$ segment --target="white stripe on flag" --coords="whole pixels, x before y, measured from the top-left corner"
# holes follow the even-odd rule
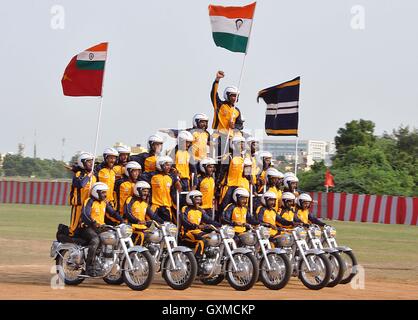
[[[371,194],[370,199],[368,211],[367,218],[367,222],[373,222],[373,217],[376,201],[376,196]]]
[[[341,193],[334,193],[333,195],[334,199],[334,203],[333,214],[332,219],[334,220],[338,220],[339,214],[340,203]]]
[[[344,221],[350,221],[351,210],[353,198],[352,194],[347,194],[346,199],[346,205],[344,215]]]
[[[252,19],[239,18],[235,18],[231,19],[223,16],[210,16],[210,20],[212,28],[212,32],[216,32],[227,33],[235,35],[243,36],[248,38],[251,30]]]
[[[412,221],[413,213],[413,198],[411,197],[406,197],[406,210],[405,225],[411,225]]]
[[[105,51],[86,51],[79,53],[77,56],[77,60],[88,61],[105,61],[106,59],[107,52]]]
[[[292,107],[298,107],[298,105],[299,101],[292,101],[288,102],[282,102],[274,104],[267,104],[267,108],[274,109],[272,108],[276,109]]]
[[[360,194],[358,198],[358,202],[356,214],[355,221],[360,222],[361,222],[361,219],[363,208],[365,201],[365,196],[364,194]]]
[[[287,114],[298,113],[298,108],[293,108],[289,109],[282,109],[270,110],[266,110],[266,115],[272,115],[283,114]]]
[[[398,198],[400,197],[393,197],[392,205],[390,215],[390,224],[396,224],[397,210],[397,206]]]
[[[384,223],[385,219],[386,206],[387,204],[388,196],[384,195],[385,196],[382,196],[381,208],[380,209],[379,218],[378,222],[380,223]]]

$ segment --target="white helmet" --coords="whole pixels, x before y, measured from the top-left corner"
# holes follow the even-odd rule
[[[119,154],[130,154],[131,152],[131,148],[127,146],[121,145],[123,146],[119,146],[115,149],[117,150]]]
[[[94,156],[90,153],[86,152],[81,152],[77,159],[77,164],[80,168],[85,169],[84,165],[84,161],[89,160],[93,160]]]
[[[118,151],[114,148],[106,148],[103,152],[103,158],[106,159],[106,157],[110,155],[111,156],[116,156],[116,158],[119,154]]]
[[[239,91],[237,87],[233,86],[229,86],[225,88],[223,95],[224,100],[228,100],[229,98],[229,94],[234,94],[239,95]]]
[[[231,140],[231,147],[235,152],[235,147],[237,143],[241,143],[244,142],[245,144],[245,139],[241,136],[234,136]]]
[[[262,195],[261,199],[261,203],[265,206],[266,204],[266,200],[269,199],[277,199],[277,195],[273,192],[268,191]]]
[[[137,169],[140,170],[142,169],[141,165],[138,162],[134,161],[130,161],[126,164],[125,169],[125,175],[129,177],[129,170]]]
[[[249,145],[250,144],[253,142],[258,142],[258,141],[255,137],[251,136],[250,136],[248,137],[247,137],[246,141]]]
[[[190,191],[186,196],[186,203],[189,205],[193,205],[193,199],[196,197],[201,197],[204,195],[198,190],[192,190],[194,191]]]
[[[152,145],[154,143],[162,143],[164,142],[163,138],[156,134],[151,135],[148,139],[148,145],[150,149]]]
[[[207,165],[216,165],[216,161],[214,159],[210,158],[205,158],[201,160],[199,164],[199,169],[200,167],[201,172],[205,173],[206,172],[205,167]]]
[[[157,170],[162,171],[162,167],[165,163],[169,163],[173,164],[173,159],[171,157],[167,156],[161,156],[157,158],[156,162],[156,166]]]
[[[276,168],[271,167],[266,170],[266,174],[265,175],[267,180],[270,176],[271,177],[283,178],[284,176],[281,172],[276,169]]]
[[[107,191],[109,190],[109,186],[108,188],[107,184],[100,182],[98,182],[94,184],[93,185],[90,192],[91,196],[97,200],[99,200],[98,190],[99,191]]]
[[[284,175],[283,179],[284,178],[286,178],[290,176],[294,176],[296,175],[292,172],[285,172]]]
[[[312,202],[312,199],[310,195],[306,193],[301,193],[303,194],[300,194],[296,200],[297,203],[299,207],[302,207],[302,202]]]
[[[290,188],[290,183],[295,182],[299,182],[299,180],[296,176],[292,175],[288,175],[290,176],[285,177],[283,181],[284,186],[288,188]]]
[[[192,123],[194,127],[197,127],[198,125],[198,121],[209,121],[209,119],[207,115],[203,113],[199,113],[195,114],[192,120]]]
[[[178,135],[178,139],[179,141],[181,140],[189,142],[193,142],[194,140],[194,138],[192,134],[188,131],[183,130],[185,131],[180,131]]]
[[[133,192],[135,194],[133,195],[140,197],[138,188],[139,189],[151,189],[151,188],[150,184],[145,181],[139,181],[135,184]]]
[[[232,197],[235,203],[237,203],[238,197],[245,197],[249,198],[249,192],[244,188],[237,188],[234,192]]]
[[[256,157],[258,165],[261,167],[263,166],[263,159],[266,158],[271,158],[273,157],[271,153],[267,151],[259,151],[261,152],[257,152]]]
[[[282,195],[282,201],[291,200],[295,200],[296,198],[294,194],[290,192],[284,192]]]

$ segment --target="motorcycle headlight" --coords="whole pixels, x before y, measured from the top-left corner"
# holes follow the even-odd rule
[[[328,236],[332,238],[335,238],[336,236],[337,231],[336,230],[334,227],[330,227],[326,230],[328,231]]]
[[[306,231],[303,228],[299,227],[297,229],[296,227],[296,232],[298,239],[303,240],[305,240],[307,235]]]
[[[262,239],[269,239],[270,235],[270,228],[263,226],[262,225],[259,229]]]
[[[213,232],[209,234],[208,233],[207,239],[206,237],[208,245],[212,247],[216,247],[220,245],[221,241],[221,239],[219,235],[217,233]]]
[[[175,237],[177,234],[178,230],[177,226],[171,223],[170,223],[165,226],[167,234],[168,234],[173,237]]]
[[[232,239],[235,235],[235,231],[233,227],[229,226],[223,226],[223,231],[225,235],[228,239]]]
[[[133,231],[131,226],[126,224],[121,224],[120,226],[120,230],[122,238],[127,238],[132,236]]]
[[[149,241],[153,243],[160,243],[163,237],[162,231],[159,229],[154,228],[153,230],[149,230],[149,231],[145,233],[145,238]]]
[[[255,235],[254,232],[250,231],[239,234],[239,237],[243,244],[247,246],[253,246],[256,244],[257,240]]]
[[[282,234],[281,234],[278,241],[279,241],[280,248],[281,247],[290,247],[293,243],[293,238],[290,234],[284,233]]]

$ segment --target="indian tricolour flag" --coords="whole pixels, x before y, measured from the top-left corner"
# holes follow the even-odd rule
[[[213,38],[216,45],[231,51],[236,52],[246,53],[248,41],[250,34],[256,3],[257,2],[241,7],[229,7],[209,5],[209,13],[212,29]]]
[[[102,87],[105,65],[107,54],[108,43],[101,43],[97,45],[87,49],[73,57],[65,70],[62,80],[61,79],[64,95],[69,96],[102,96]]]

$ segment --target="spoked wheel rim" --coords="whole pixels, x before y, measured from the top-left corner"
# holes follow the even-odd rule
[[[347,279],[353,272],[354,274],[353,266],[354,268],[353,262],[350,256],[344,252],[342,252],[341,255],[341,257],[345,265],[345,269],[343,277],[343,279]]]
[[[177,268],[173,267],[171,260],[168,256],[167,260],[166,269],[166,274],[167,280],[176,285],[180,286],[186,283],[189,279],[192,274],[192,269],[191,262],[188,256],[181,252],[173,252],[173,258]]]
[[[230,280],[237,286],[244,286],[251,282],[253,275],[254,271],[254,267],[251,260],[248,256],[244,254],[239,253],[232,256],[237,266],[238,271],[234,271],[233,264],[231,260],[228,265],[228,271],[230,274]]]
[[[271,283],[272,284],[277,284],[281,282],[285,278],[286,274],[286,265],[283,258],[279,255],[275,254],[271,254],[267,256],[270,266],[272,270],[270,271],[269,272],[268,267],[266,261],[263,259],[260,272],[262,272],[265,279]]]
[[[339,262],[335,256],[331,255],[330,254],[329,259],[331,265],[331,269],[330,280],[331,282],[335,280],[338,277],[340,269],[340,265]]]
[[[66,249],[62,256],[62,263],[58,271],[59,271],[60,276],[64,279],[71,281],[77,280],[81,274],[82,272],[82,268],[75,268],[68,262],[70,255],[70,251]]]
[[[126,270],[125,274],[126,280],[138,286],[143,285],[147,281],[149,274],[150,267],[147,259],[142,253],[138,252],[129,252],[129,257],[132,262],[133,270],[129,270],[129,264],[127,260],[125,260],[124,269]]]
[[[322,260],[321,260],[319,256],[315,255],[310,255],[306,257],[311,267],[311,271],[309,271],[308,267],[305,262],[306,261],[302,260],[301,267],[301,274],[304,279],[308,284],[313,285],[317,285],[323,282],[326,277],[327,273],[326,267]]]

